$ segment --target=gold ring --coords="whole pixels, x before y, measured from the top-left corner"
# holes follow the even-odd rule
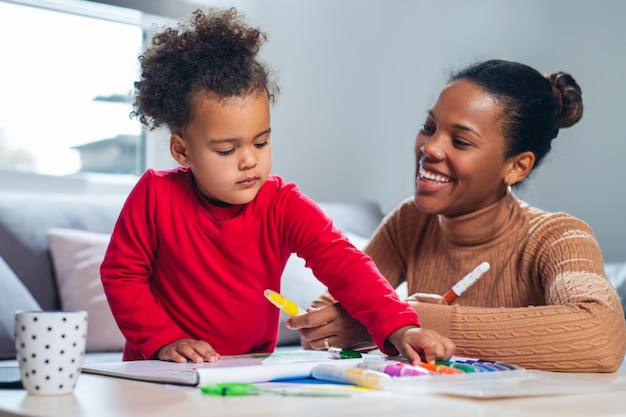
[[[325,349],[329,349],[330,347],[329,341],[328,337],[325,337],[323,340],[324,347]]]

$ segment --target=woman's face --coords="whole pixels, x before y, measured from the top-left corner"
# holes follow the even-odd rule
[[[416,139],[415,151],[417,167],[416,178],[415,204],[422,212],[454,216],[470,213],[492,204],[502,197],[506,191],[505,178],[511,164],[504,160],[505,141],[501,127],[502,118],[501,107],[484,91],[476,85],[461,78],[449,84],[443,89],[434,105],[428,113],[426,120]]]

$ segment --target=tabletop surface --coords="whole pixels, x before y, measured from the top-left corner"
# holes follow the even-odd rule
[[[126,417],[142,416],[161,417],[180,415],[188,417],[212,415],[222,416],[291,417],[327,417],[343,415],[358,415],[362,417],[371,417],[412,415],[486,417],[521,416],[626,416],[626,390],[619,391],[563,395],[497,399],[481,399],[432,394],[369,390],[354,390],[349,397],[286,397],[275,395],[228,397],[205,395],[197,388],[150,383],[96,375],[81,374],[74,394],[59,396],[31,396],[21,389],[0,389],[0,416],[93,417],[107,416]],[[626,377],[626,369],[622,368],[617,374],[597,374],[598,378],[612,379]]]

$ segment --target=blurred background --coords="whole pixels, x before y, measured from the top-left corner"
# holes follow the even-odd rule
[[[0,190],[31,190],[35,192],[127,192],[146,167],[167,168],[174,166],[168,151],[168,132],[143,132],[135,120],[129,120],[129,93],[137,73],[137,56],[157,26],[173,24],[199,7],[234,6],[270,35],[261,57],[276,68],[282,90],[272,114],[274,172],[295,183],[316,201],[376,201],[386,213],[413,192],[415,164],[412,145],[426,113],[452,71],[478,60],[498,58],[523,62],[545,73],[562,70],[572,73],[583,89],[585,114],[581,122],[559,134],[548,157],[517,194],[532,205],[551,211],[565,211],[588,222],[595,231],[607,262],[626,260],[626,163],[626,99],[626,2],[619,0],[253,0],[213,1],[169,0],[90,1],[84,0],[0,0]]]

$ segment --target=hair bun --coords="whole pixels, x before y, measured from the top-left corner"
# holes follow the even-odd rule
[[[556,72],[546,76],[559,103],[560,113],[560,127],[565,128],[573,125],[581,119],[583,114],[582,92],[580,87],[571,75],[565,72]]]

